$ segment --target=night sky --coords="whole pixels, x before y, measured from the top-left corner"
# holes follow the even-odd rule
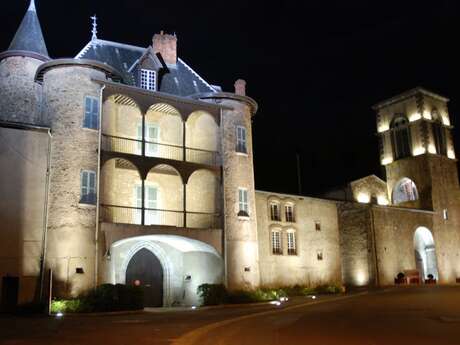
[[[225,91],[233,91],[233,83],[238,77],[248,81],[248,95],[256,99],[260,107],[254,121],[254,145],[256,184],[257,189],[291,193],[297,193],[296,152],[300,152],[302,171],[303,194],[313,195],[373,173],[381,176],[376,136],[375,119],[371,106],[379,101],[416,86],[421,86],[451,98],[450,115],[454,126],[458,124],[456,117],[460,110],[459,62],[460,6],[456,1],[426,1],[224,1],[83,0],[73,1],[35,0],[50,55],[55,58],[75,56],[90,39],[90,16],[96,13],[99,18],[99,38],[142,46],[150,45],[153,34],[162,30],[177,33],[179,55],[211,84],[221,85]],[[6,50],[27,8],[28,0],[1,1],[0,19],[1,25],[0,50]],[[460,132],[454,128],[457,152],[460,147]]]

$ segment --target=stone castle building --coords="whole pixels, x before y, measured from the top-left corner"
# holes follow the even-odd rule
[[[387,182],[373,175],[350,183],[346,188],[330,192],[324,199],[257,191],[254,182],[251,119],[257,113],[257,103],[246,95],[244,80],[236,80],[234,92],[226,92],[206,81],[178,56],[176,35],[157,33],[146,48],[98,39],[94,29],[92,39],[74,58],[54,59],[49,57],[33,0],[9,48],[0,55],[0,133],[1,191],[0,268],[2,304],[15,299],[22,303],[46,294],[51,269],[54,295],[73,296],[104,283],[139,284],[144,287],[146,306],[189,305],[197,303],[197,287],[204,283],[224,283],[230,289],[250,289],[262,286],[341,284],[352,286],[391,285],[399,272],[417,274],[424,281],[430,274],[441,284],[455,283],[460,275],[460,193],[447,99],[419,87],[375,106],[382,164],[386,170]]]

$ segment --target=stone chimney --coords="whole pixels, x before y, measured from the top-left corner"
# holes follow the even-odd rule
[[[237,95],[246,96],[246,81],[242,79],[238,79],[235,83],[234,85],[235,89],[235,94]]]
[[[174,35],[166,34],[161,30],[160,34],[155,34],[153,38],[153,42],[152,46],[155,54],[160,53],[166,63],[170,65],[175,65],[177,62],[177,38],[175,34]]]

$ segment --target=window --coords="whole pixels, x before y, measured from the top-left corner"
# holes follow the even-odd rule
[[[140,83],[140,87],[147,90],[155,91],[156,89],[156,72],[152,70],[142,69],[141,70]]]
[[[449,210],[445,209],[443,211],[443,218],[444,220],[448,220],[448,211]]]
[[[295,230],[288,230],[287,235],[287,254],[290,255],[295,255],[297,254],[296,247],[296,235]]]
[[[393,152],[395,160],[407,157],[411,155],[411,149],[409,123],[406,117],[401,115],[395,117],[391,124],[392,134],[391,132]]]
[[[315,221],[315,230],[317,231],[321,231],[321,223],[319,221]]]
[[[238,216],[250,217],[249,216],[249,212],[248,197],[248,193],[247,189],[241,188],[238,189],[239,201],[239,209]]]
[[[271,220],[274,221],[281,221],[280,208],[280,207],[279,203],[275,202],[272,202],[270,205],[270,212]]]
[[[281,235],[281,231],[277,230],[273,230],[271,233],[272,251],[273,254],[278,255],[282,255],[282,250]]]
[[[322,261],[323,259],[323,252],[322,250],[318,250],[317,253],[317,259],[318,261]]]
[[[246,132],[246,128],[241,126],[237,126],[237,138],[236,151],[242,153],[247,153],[247,147]]]
[[[85,98],[85,111],[83,127],[85,128],[96,129],[96,131],[99,127],[99,101],[97,98],[88,96],[86,97]]]
[[[159,224],[158,201],[158,189],[153,186],[145,186],[144,205],[144,224],[146,225]],[[134,191],[136,203],[135,222],[137,224],[141,224],[142,206],[142,185],[136,185]]]
[[[403,178],[396,184],[393,190],[393,204],[398,204],[404,202],[410,201],[414,201],[418,199],[418,194],[416,186],[414,182],[408,178]]]
[[[285,214],[286,222],[295,222],[294,207],[294,205],[290,204],[286,205],[285,206]]]
[[[447,153],[446,133],[442,122],[442,119],[439,113],[435,108],[432,113],[432,117],[435,121],[436,122],[432,123],[433,135],[437,154],[446,155]]]
[[[80,203],[87,204],[96,204],[96,173],[93,171],[83,170],[81,173],[81,196]]]
[[[158,156],[159,146],[158,142],[159,140],[159,129],[157,125],[150,123],[145,123],[145,155],[149,157],[153,157]],[[138,140],[137,145],[137,153],[142,155],[142,124],[138,124],[137,133]]]

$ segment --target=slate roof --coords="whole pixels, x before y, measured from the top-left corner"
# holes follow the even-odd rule
[[[10,51],[25,51],[37,53],[46,57],[48,57],[48,53],[41,28],[40,23],[36,11],[34,0],[31,0],[30,5],[10,45],[8,49]]]
[[[89,42],[76,57],[76,59],[86,59],[95,60],[109,65],[119,71],[122,75],[125,83],[129,85],[135,85],[135,78],[131,71],[132,68],[142,56],[148,48],[144,48],[125,44],[98,39]],[[170,72],[164,75],[160,84],[159,91],[179,96],[188,96],[199,93],[217,92],[214,88],[202,78],[190,67],[185,62],[179,58],[176,66],[168,66]]]

